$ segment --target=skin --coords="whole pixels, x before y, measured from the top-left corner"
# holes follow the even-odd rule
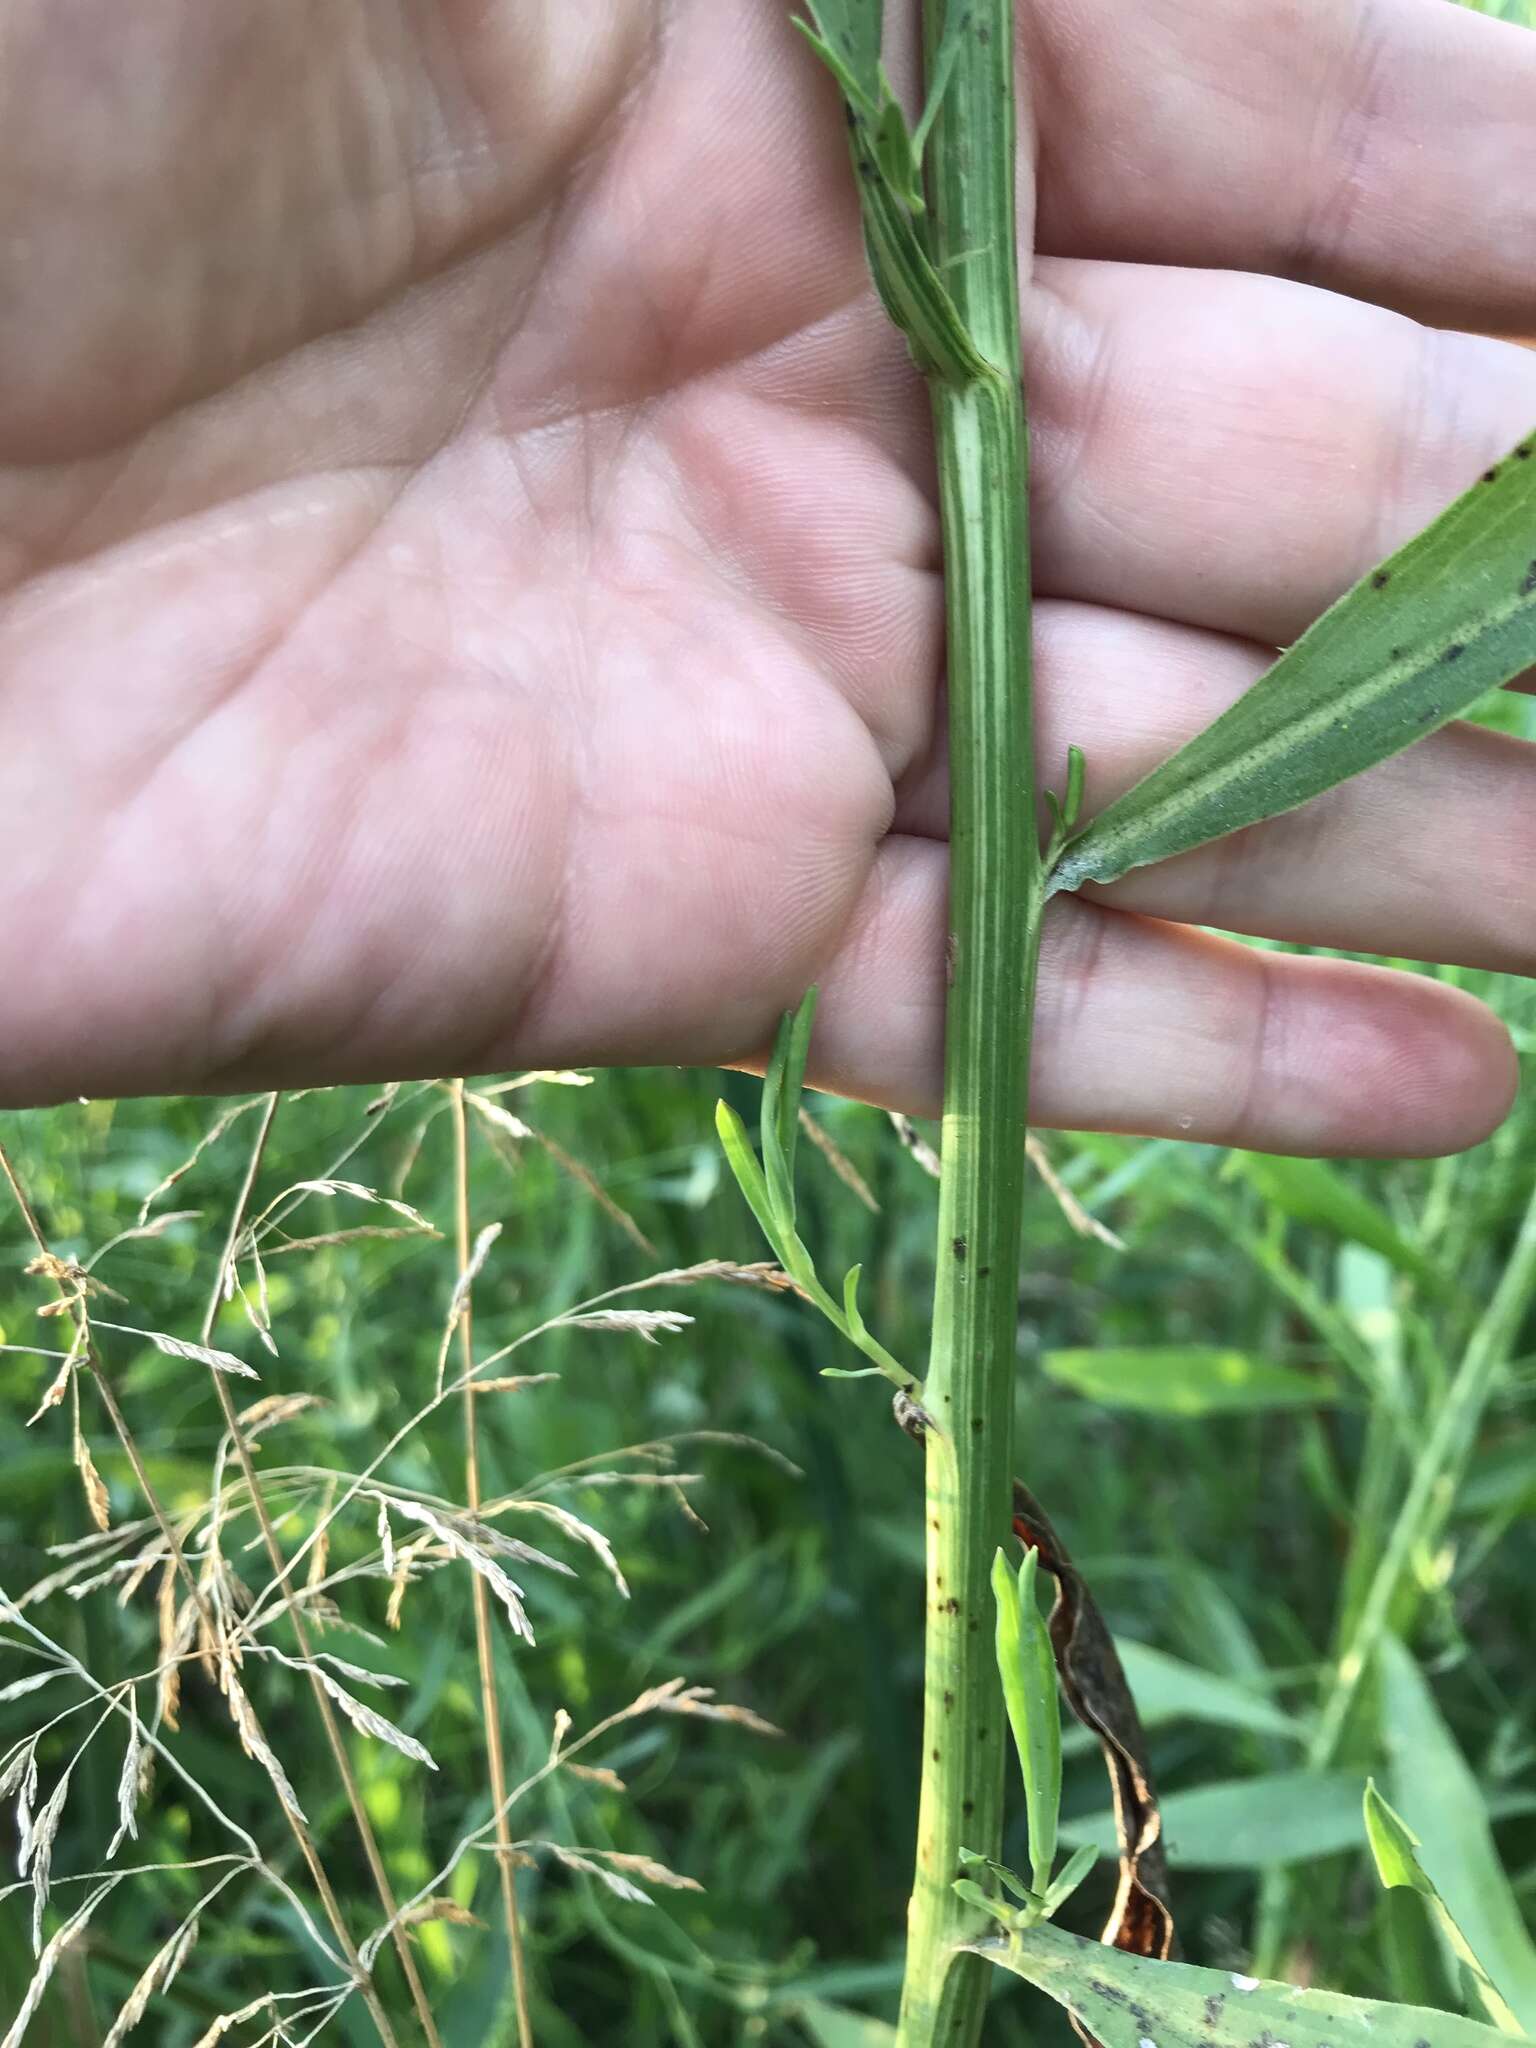
[[[10,0],[0,52],[0,1101],[609,1062],[752,1063],[781,1008],[821,981],[815,1081],[915,1112],[936,1108],[942,1026],[945,851],[941,584],[924,393],[867,289],[835,101],[774,0],[220,0]],[[1022,212],[1037,251],[1024,308],[1034,440],[1042,775],[1058,782],[1069,740],[1087,750],[1089,806],[1099,806],[1214,714],[1368,564],[1425,521],[1536,420],[1536,354],[1487,334],[1536,334],[1536,37],[1426,0],[1021,0]],[[1528,974],[1536,963],[1536,754],[1525,744],[1458,726],[1304,812],[1051,913],[1036,1038],[1035,1120],[1309,1151],[1433,1153],[1479,1140],[1509,1107],[1515,1064],[1503,1027],[1473,1000],[1421,976],[1255,952],[1197,926]]]

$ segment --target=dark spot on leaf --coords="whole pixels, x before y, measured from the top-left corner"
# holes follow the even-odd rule
[[[1519,445],[1514,451],[1515,458],[1521,460],[1529,460],[1532,454],[1533,446],[1532,442],[1526,442]]]
[[[1533,559],[1520,586],[1520,594],[1529,595],[1536,591],[1536,559]]]
[[[1384,568],[1380,568],[1373,572],[1370,580],[1373,588],[1380,589],[1385,587],[1390,581],[1390,571]]]
[[[1482,473],[1479,481],[1484,484],[1489,484],[1495,481],[1499,473],[1497,467],[1493,467]]]
[[[1442,707],[1438,704],[1431,704],[1420,713],[1417,723],[1422,724],[1427,724],[1442,715]]]
[[[945,1603],[945,1611],[952,1615],[957,1614],[960,1610],[960,1604],[957,1598],[951,1596]]]
[[[977,1270],[978,1278],[985,1279],[990,1275],[990,1265],[983,1264]],[[1536,564],[1533,564],[1533,573],[1536,573]]]
[[[1224,1994],[1211,1994],[1205,1999],[1203,2019],[1206,2026],[1213,2027],[1218,2023],[1225,2004]]]
[[[1090,1980],[1090,1989],[1098,1996],[1111,2003],[1122,2004],[1126,2001],[1126,1993],[1120,1988],[1102,1980]]]
[[[940,1762],[940,1752],[938,1748],[934,1748],[931,1752],[931,1760],[935,1763]]]
[[[969,1798],[962,1801],[962,1810],[963,1814],[966,1818],[970,1818],[973,1814],[975,1809],[975,1802]]]
[[[1403,659],[1406,651],[1401,647],[1394,647],[1389,650],[1389,660],[1394,663]]]
[[[1465,650],[1465,643],[1450,643],[1443,651],[1440,658],[1443,663],[1452,663],[1461,657]]]
[[[967,1242],[964,1236],[960,1235],[955,1237],[952,1241],[952,1252],[957,1262],[963,1263],[967,1254]]]

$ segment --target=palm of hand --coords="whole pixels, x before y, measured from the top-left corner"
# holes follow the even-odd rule
[[[866,289],[838,123],[776,0],[551,7],[222,8],[209,20],[161,0],[123,29],[116,10],[25,8],[10,73],[27,87],[1,143],[13,296],[0,427],[0,822],[12,898],[0,927],[0,1090],[9,1097],[599,1060],[746,1060],[810,979],[825,984],[820,1080],[913,1108],[933,1105],[943,998],[942,603],[923,394]],[[1213,186],[1200,94],[1262,91],[1261,57],[1226,0],[1160,7],[1140,34],[1191,102],[1176,146],[1109,63],[1085,55],[1070,9],[1043,0],[1027,24],[1048,247],[1026,315],[1038,442],[1042,774],[1082,743],[1097,803],[1200,724],[1332,595],[1529,422],[1533,363],[1502,343],[1438,342],[1395,315],[1254,276],[1136,268],[1116,257],[1289,266],[1445,317],[1517,320],[1520,255],[1466,245],[1427,303],[1413,206],[1398,250],[1332,200],[1266,221],[1288,120],[1250,115],[1250,161]],[[1251,952],[1193,931],[1195,921],[1369,950],[1529,966],[1529,758],[1519,743],[1454,729],[1325,806],[1062,911],[1045,957],[1038,1116],[1277,1144],[1428,1147],[1476,1137],[1507,1099],[1508,1049],[1483,1012],[1433,985]],[[1402,832],[1430,803],[1445,836],[1495,845],[1474,905],[1427,894]],[[1291,33],[1339,98],[1398,65],[1445,63],[1425,8],[1417,56],[1388,44],[1375,70],[1317,18]],[[1454,20],[1469,93],[1529,91],[1526,46]]]

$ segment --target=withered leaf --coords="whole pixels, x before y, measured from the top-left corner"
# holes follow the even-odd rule
[[[1160,1813],[1147,1762],[1145,1736],[1113,1638],[1085,1582],[1040,1505],[1018,1479],[1013,1480],[1013,1530],[1020,1542],[1038,1552],[1040,1566],[1055,1579],[1056,1593],[1048,1624],[1063,1692],[1074,1715],[1098,1737],[1111,1782],[1119,1845],[1119,1879],[1113,1907],[1101,1937],[1104,1944],[1162,1961],[1174,1953],[1175,1941]]]

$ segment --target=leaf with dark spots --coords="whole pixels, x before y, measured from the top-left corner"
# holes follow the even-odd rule
[[[1022,1543],[1038,1552],[1040,1565],[1057,1583],[1049,1627],[1063,1693],[1074,1715],[1098,1737],[1109,1776],[1115,1808],[1120,1864],[1116,1897],[1101,1939],[1106,1944],[1144,1956],[1168,1958],[1175,1939],[1159,1810],[1147,1763],[1145,1736],[1114,1640],[1086,1584],[1045,1513],[1021,1482],[1013,1481],[1013,1530]]]
[[[1164,860],[1286,812],[1398,753],[1536,663],[1536,560],[1536,465],[1528,461],[1530,439],[1337,602],[1224,714],[1069,839],[1047,884],[1051,895],[1090,882],[1109,884],[1138,866]]]
[[[1009,1935],[990,1935],[968,1945],[969,1950],[1031,1983],[1064,2008],[1081,2036],[1096,2038],[1108,2048],[1266,2048],[1430,2048],[1508,2048],[1510,2037],[1478,2021],[1427,2009],[1366,2000],[1111,1950],[1044,1922]]]

